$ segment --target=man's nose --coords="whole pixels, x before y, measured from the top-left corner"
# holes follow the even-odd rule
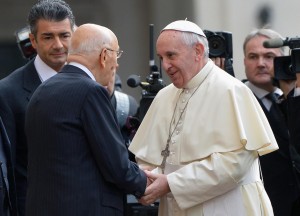
[[[265,58],[261,56],[261,57],[258,58],[258,65],[261,65],[259,66],[264,65],[265,65],[266,61],[266,59]]]
[[[63,44],[60,38],[59,37],[55,37],[54,44],[54,48],[62,48],[63,46]]]

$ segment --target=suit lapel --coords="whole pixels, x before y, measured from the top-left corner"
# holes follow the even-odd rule
[[[24,71],[23,83],[23,87],[26,92],[28,92],[27,99],[29,101],[32,95],[36,89],[41,83],[41,81],[39,77],[36,69],[34,65],[34,59],[33,59],[25,66]]]
[[[0,116],[0,130],[3,147],[4,152],[6,156],[9,161],[11,160],[10,144],[6,131],[4,127],[4,125],[2,121],[2,119]]]
[[[289,146],[287,145],[289,142],[288,132],[287,128],[283,128],[282,125],[277,125],[272,118],[269,112],[266,108],[261,100],[257,97],[256,97],[262,108],[267,118],[274,133],[276,139],[279,146],[279,149],[280,150],[276,151],[284,157],[288,159],[290,157],[286,154],[289,154]]]

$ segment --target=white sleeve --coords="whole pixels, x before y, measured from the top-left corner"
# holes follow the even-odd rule
[[[241,149],[233,152],[219,153],[214,153],[208,157],[200,161],[196,161],[189,164],[174,172],[167,175],[168,182],[172,193],[180,208],[184,209],[189,208],[202,203],[208,200],[223,194],[239,186],[239,184],[258,156],[256,151],[250,151],[243,149]]]

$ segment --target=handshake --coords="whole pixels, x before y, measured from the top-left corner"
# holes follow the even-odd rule
[[[153,204],[156,200],[170,192],[170,190],[166,175],[162,174],[151,173],[150,171],[146,170],[144,170],[145,173],[147,177],[147,184],[146,189],[144,195],[137,201],[141,204],[144,205],[148,205]]]

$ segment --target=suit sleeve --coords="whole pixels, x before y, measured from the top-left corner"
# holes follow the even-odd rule
[[[83,122],[85,134],[86,134],[90,147],[96,162],[101,173],[107,181],[114,184],[126,193],[131,193],[138,197],[142,196],[144,193],[146,185],[146,177],[144,172],[138,168],[137,164],[134,163],[129,160],[128,152],[122,138],[116,119],[115,114],[109,100],[108,94],[104,88],[96,86],[90,90],[82,107],[81,116]]]

